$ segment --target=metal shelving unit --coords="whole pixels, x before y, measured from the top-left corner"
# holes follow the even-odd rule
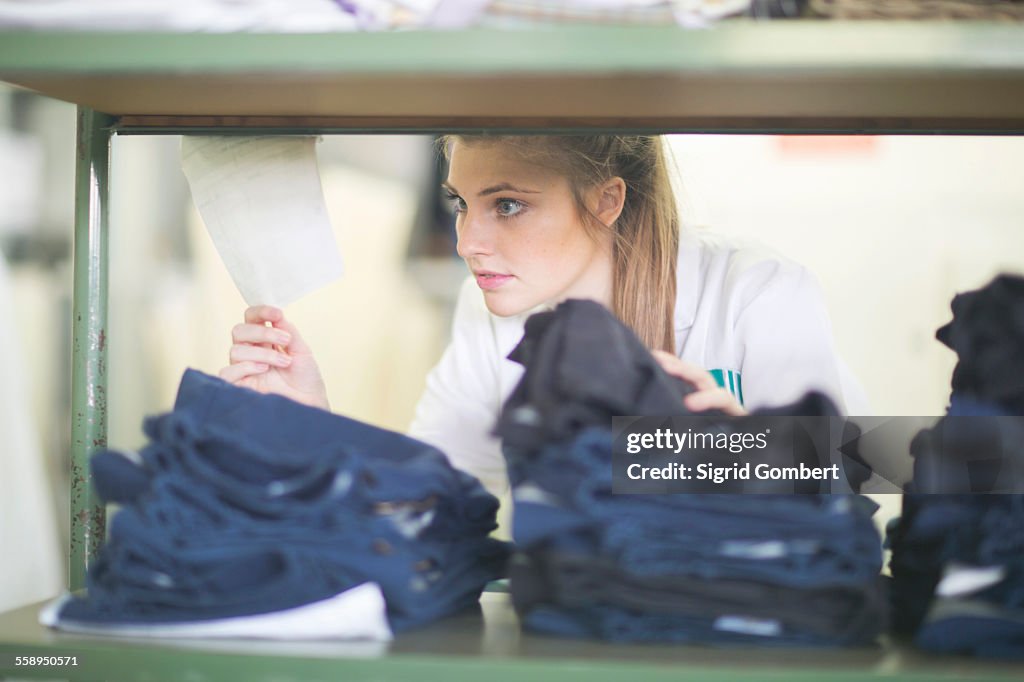
[[[734,21],[696,32],[666,27],[563,27],[525,31],[405,32],[301,35],[0,32],[0,80],[78,105],[75,247],[71,588],[82,587],[88,563],[103,539],[104,508],[90,489],[88,455],[106,444],[107,208],[111,189],[108,174],[111,136],[133,134],[301,134],[484,131],[582,132],[586,131],[1024,135],[1024,26],[1014,24],[788,21],[762,23]],[[160,669],[197,672],[195,679],[272,676],[318,677],[467,679],[488,676],[676,678],[681,663],[696,677],[711,679],[859,679],[878,676],[905,679],[999,678],[1001,669],[931,664],[895,648],[873,664],[828,665],[811,672],[800,665],[805,656],[780,656],[765,668],[737,664],[754,656],[719,655],[706,667],[690,665],[700,654],[668,654],[660,647],[619,648],[611,661],[594,658],[589,643],[558,644],[553,655],[534,659],[532,639],[508,627],[498,637],[504,644],[467,645],[441,625],[415,636],[438,645],[406,658],[402,638],[384,658],[285,664],[290,654],[270,665],[265,661],[139,645],[115,652],[109,640],[87,642],[30,628],[29,609],[0,617],[0,653],[81,650],[103,669],[112,675],[161,679]],[[511,618],[507,605],[491,606],[499,620]],[[495,657],[494,647],[508,649],[499,666]],[[26,669],[20,675],[54,674]]]

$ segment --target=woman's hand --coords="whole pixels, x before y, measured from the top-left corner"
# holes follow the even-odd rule
[[[232,328],[232,346],[229,353],[230,364],[219,372],[219,376],[230,383],[265,393],[279,394],[304,404],[329,410],[324,382],[311,350],[303,340],[295,326],[285,319],[282,310],[271,306],[252,306],[245,311],[244,322]],[[273,326],[265,326],[267,321]]]
[[[694,386],[695,391],[683,397],[685,406],[692,411],[699,412],[711,409],[717,409],[734,416],[740,416],[748,414],[731,393],[719,386],[712,375],[704,369],[683,360],[667,352],[653,349],[652,353],[666,373],[681,378]]]

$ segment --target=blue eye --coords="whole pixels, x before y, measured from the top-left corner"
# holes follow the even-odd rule
[[[446,199],[450,202],[452,210],[456,213],[464,213],[466,210],[466,204],[462,198],[454,193],[448,192],[446,195]]]
[[[510,218],[515,216],[521,212],[524,208],[523,202],[513,199],[498,199],[496,203],[497,209],[500,216],[506,218]]]

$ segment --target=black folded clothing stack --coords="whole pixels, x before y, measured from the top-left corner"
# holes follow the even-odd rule
[[[515,554],[510,571],[512,600],[525,626],[546,633],[624,641],[658,641],[787,645],[849,645],[871,643],[884,626],[885,600],[880,582],[881,542],[871,518],[876,507],[869,499],[853,494],[614,494],[612,416],[690,415],[681,400],[689,387],[667,374],[630,330],[598,303],[569,300],[554,310],[529,317],[524,338],[509,357],[526,366],[523,378],[506,403],[498,426],[513,488]],[[835,407],[825,397],[812,395],[796,405],[770,411],[772,415],[836,416]],[[794,452],[768,448],[763,457],[773,461],[793,460]],[[726,430],[740,428],[741,421],[717,414],[717,427]]]
[[[891,549],[893,624],[898,632],[914,635],[917,645],[932,651],[1004,658],[1024,658],[1024,497],[1021,493],[1024,471],[1024,277],[1001,276],[982,289],[956,296],[952,303],[953,321],[938,330],[937,338],[955,351],[959,357],[953,376],[949,411],[933,428],[922,431],[913,441],[914,477],[904,497],[902,516],[891,524],[887,541]]]

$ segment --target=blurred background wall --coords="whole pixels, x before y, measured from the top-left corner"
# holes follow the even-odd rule
[[[949,301],[956,292],[982,285],[997,272],[1024,272],[1024,196],[1014,179],[1024,176],[1024,138],[677,136],[671,140],[679,171],[680,201],[687,229],[708,229],[759,240],[807,266],[822,282],[840,351],[863,383],[878,415],[939,415],[945,408],[954,355],[934,340],[934,330],[950,318]],[[70,359],[70,239],[72,235],[75,114],[72,106],[0,89],[0,243],[10,271],[0,301],[6,312],[4,404],[0,432],[24,434],[0,450],[0,546],[5,557],[0,578],[0,611],[56,594],[62,585],[67,527],[67,468]],[[318,148],[324,190],[347,270],[343,279],[289,307],[288,312],[313,347],[327,379],[334,411],[402,431],[410,420],[426,374],[446,344],[454,293],[466,270],[450,247],[450,221],[438,207],[436,162],[431,139],[420,136],[326,137]],[[179,162],[179,137],[116,137],[112,173],[109,369],[109,444],[129,449],[142,445],[141,417],[170,408],[181,371],[190,366],[213,374],[226,363],[231,330],[245,309],[192,207]],[[895,513],[896,500],[888,500],[885,514]]]

